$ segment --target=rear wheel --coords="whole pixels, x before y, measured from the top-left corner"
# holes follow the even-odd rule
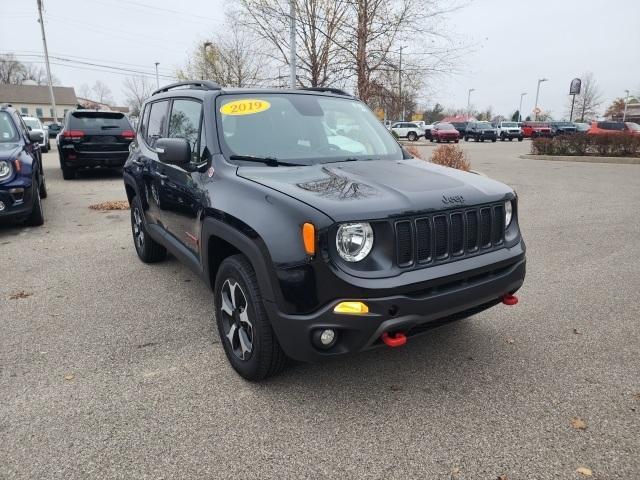
[[[47,191],[46,180],[43,174],[40,178],[41,178],[40,189],[40,198],[44,199],[45,198],[47,197],[48,193]]]
[[[217,273],[214,292],[216,321],[221,341],[229,362],[236,372],[247,380],[256,381],[275,375],[285,368],[287,359],[278,342],[264,308],[256,276],[252,266],[244,255],[233,255],[223,261]]]
[[[137,196],[133,198],[131,206],[131,218],[132,234],[136,251],[140,259],[145,263],[155,263],[164,259],[166,255],[166,249],[150,237],[147,232],[143,209]]]
[[[418,138],[415,132],[409,132],[408,135],[408,140],[411,141],[416,141]]]
[[[464,137],[465,142],[468,142],[469,141],[469,137],[467,136]]]
[[[523,137],[521,135],[519,138],[518,136],[518,141],[521,142],[523,141]]]
[[[76,178],[76,172],[75,170],[68,167],[62,167],[62,171],[63,179],[66,180],[72,180]]]

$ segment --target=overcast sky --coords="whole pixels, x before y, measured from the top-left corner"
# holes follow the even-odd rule
[[[570,79],[588,71],[593,73],[602,91],[605,103],[624,95],[625,88],[640,94],[640,0],[531,0],[472,0],[469,6],[450,15],[447,25],[451,33],[470,45],[469,53],[461,59],[459,74],[439,77],[429,82],[429,94],[421,100],[432,106],[435,101],[452,108],[466,107],[468,88],[474,88],[470,103],[481,110],[491,105],[495,113],[509,115],[517,108],[521,92],[527,92],[522,111],[530,113],[534,102],[537,79],[545,77],[550,80],[541,86],[539,105],[559,119],[564,115]],[[123,101],[122,82],[127,74],[109,73],[94,65],[64,65],[65,58],[153,73],[155,62],[160,62],[160,73],[169,76],[185,61],[186,55],[206,34],[221,29],[224,16],[224,0],[90,0],[45,0],[45,23],[50,54],[54,63],[52,69],[63,85],[79,87],[99,79],[108,84],[119,102]],[[35,0],[0,0],[0,53],[15,52],[22,61],[39,61],[42,50]]]

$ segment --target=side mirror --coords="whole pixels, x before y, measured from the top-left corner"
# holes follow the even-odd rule
[[[40,143],[44,140],[43,133],[41,132],[36,132],[30,131],[29,134],[29,138],[32,143]]]
[[[155,150],[160,161],[167,164],[180,165],[188,164],[191,160],[191,148],[189,143],[186,139],[180,138],[161,138],[156,141]]]

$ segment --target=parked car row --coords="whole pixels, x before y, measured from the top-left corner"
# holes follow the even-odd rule
[[[552,138],[559,135],[565,135],[575,133],[586,133],[590,135],[595,135],[625,133],[640,134],[640,125],[630,122],[601,121],[588,123],[561,121],[542,122],[534,121],[517,122],[513,121],[505,121],[493,124],[485,121],[467,122],[442,122],[429,125],[424,122],[413,121],[415,122],[396,122],[389,125],[389,129],[399,138],[415,141],[422,137],[426,140],[437,141],[458,141],[463,138],[467,141],[472,140],[482,142],[486,140],[494,142],[498,139],[502,141],[511,141],[515,139],[521,141],[525,138]],[[458,133],[457,137],[450,131],[454,129]]]

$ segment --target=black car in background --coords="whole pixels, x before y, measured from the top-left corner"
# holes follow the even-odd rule
[[[554,137],[558,135],[577,133],[577,125],[572,122],[562,121],[549,122],[549,124],[551,129],[551,133]]]
[[[129,145],[135,137],[135,132],[126,116],[121,112],[79,109],[67,113],[63,128],[58,138],[58,147],[61,169],[65,180],[75,179],[77,170],[96,167],[120,168],[124,165],[129,153]]]
[[[49,137],[51,138],[55,138],[59,134],[63,127],[64,126],[60,123],[56,122],[51,122],[44,124],[48,127],[49,131]]]
[[[474,122],[470,123],[466,130],[464,137],[465,141],[469,141],[469,139],[474,139],[477,143],[477,141],[484,142],[485,140],[489,141],[496,142],[498,137],[497,134],[497,129],[489,122]]]
[[[450,122],[459,133],[461,138],[465,135],[467,129],[470,123],[471,122]]]

